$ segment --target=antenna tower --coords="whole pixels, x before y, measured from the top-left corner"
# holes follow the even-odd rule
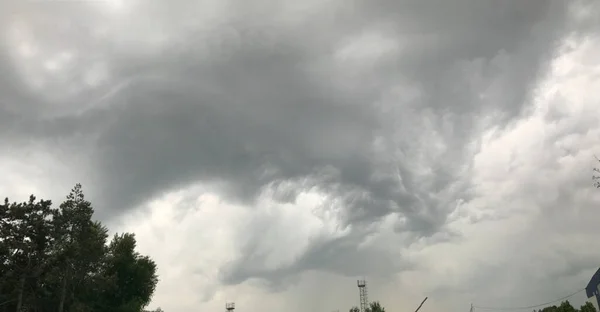
[[[233,312],[235,308],[235,303],[231,302],[230,303],[226,303],[225,307],[227,312]]]
[[[357,285],[359,289],[360,301],[360,311],[362,312],[366,312],[368,309],[369,301],[368,303],[368,298],[367,285],[366,280],[362,279],[364,280],[359,280],[357,281]]]

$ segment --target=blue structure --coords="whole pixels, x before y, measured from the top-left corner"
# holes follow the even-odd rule
[[[597,305],[597,307],[600,307],[600,292],[599,288],[600,284],[600,268],[599,268],[592,277],[585,289],[586,290],[586,294],[588,299],[592,297],[593,296],[595,296]]]

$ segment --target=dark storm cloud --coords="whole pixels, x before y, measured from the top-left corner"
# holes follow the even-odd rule
[[[344,197],[349,205],[348,219],[355,223],[398,210],[408,219],[397,226],[399,231],[413,231],[428,236],[441,230],[447,216],[455,208],[457,198],[469,199],[467,170],[463,169],[471,154],[466,145],[478,134],[477,122],[489,114],[498,116],[492,122],[499,126],[526,112],[532,87],[540,74],[544,74],[546,65],[563,33],[565,7],[557,2],[500,3],[482,2],[476,5],[471,2],[464,6],[453,4],[443,10],[439,6],[430,8],[412,3],[382,10],[374,4],[372,10],[385,17],[385,12],[401,12],[390,17],[398,20],[395,28],[398,38],[414,38],[414,44],[409,40],[404,51],[389,64],[384,64],[374,76],[382,86],[396,83],[400,76],[417,85],[424,96],[413,106],[416,113],[401,108],[409,103],[397,102],[397,113],[381,118],[386,126],[392,124],[400,138],[397,146],[406,152],[396,162],[383,168],[389,171],[397,171],[397,176],[376,180],[372,179],[376,167],[373,161],[352,167],[360,178],[355,180],[339,177],[333,181],[364,181],[345,184],[358,187],[343,193],[353,198]],[[427,163],[435,174],[429,179],[421,179],[411,165],[422,162],[420,153],[427,152],[429,142],[422,123],[411,120],[431,116],[432,131],[448,145],[443,155]],[[261,270],[254,268],[246,261],[241,261],[226,273],[225,282],[238,283],[250,277],[261,276],[272,281],[287,275],[295,268],[289,267],[282,270]],[[323,269],[323,263],[336,263],[334,271],[343,274],[356,275],[369,265],[348,256],[342,262],[315,260]],[[310,251],[304,260],[297,260],[303,267],[310,267]],[[388,272],[399,268],[379,264]],[[328,253],[318,247],[318,255],[325,257]],[[378,254],[375,258],[386,260],[390,255]],[[335,250],[334,246],[326,244],[328,249]]]
[[[504,125],[526,111],[531,89],[562,33],[565,11],[561,1],[363,1],[327,17],[318,17],[297,27],[271,25],[262,29],[264,36],[236,31],[250,27],[251,14],[215,30],[218,36],[206,38],[206,32],[172,26],[166,33],[178,35],[161,48],[120,49],[117,42],[104,55],[112,70],[112,82],[83,94],[92,107],[50,118],[49,114],[16,109],[16,122],[4,122],[3,133],[19,132],[20,139],[72,138],[74,142],[87,141],[93,174],[89,178],[97,195],[100,216],[116,216],[160,194],[197,181],[214,184],[230,200],[251,204],[259,192],[277,182],[304,180],[306,189],[315,187],[330,194],[331,200],[341,200],[346,208],[342,214],[345,224],[366,225],[394,212],[404,217],[397,229],[429,237],[443,228],[458,199],[469,197],[469,158],[476,147],[471,146],[487,114],[497,115],[489,122]],[[399,53],[370,69],[360,77],[332,77],[329,66],[341,37],[353,36],[363,28],[383,27],[402,46]],[[358,274],[353,264],[344,265],[342,242],[334,241],[313,248],[284,274],[308,268],[333,270],[345,274]],[[235,284],[253,276],[272,278],[282,272],[249,268],[246,261],[233,264],[225,275],[224,281]],[[385,91],[402,83],[415,87],[419,96],[411,100],[401,94],[385,103],[385,110],[377,105]],[[148,10],[161,26],[192,18],[186,15],[184,2],[172,3],[172,20],[161,15],[159,8]],[[7,102],[22,101],[28,96],[13,90],[1,98]],[[46,107],[44,100],[30,98],[31,107]],[[329,258],[323,250],[341,248],[335,257]],[[280,198],[293,201],[296,190]],[[254,36],[262,39],[262,45],[246,38]],[[376,149],[377,139],[386,147]],[[10,109],[2,100],[2,111]],[[380,266],[396,269],[391,263]],[[438,150],[433,141],[442,142]]]

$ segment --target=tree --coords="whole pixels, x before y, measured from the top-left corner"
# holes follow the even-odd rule
[[[7,198],[0,206],[0,311],[4,312],[25,310],[40,312],[66,311],[71,312],[99,312],[103,311],[126,312],[138,312],[149,303],[157,283],[156,265],[151,259],[136,252],[136,244],[134,235],[129,233],[118,235],[107,245],[108,231],[101,223],[92,219],[94,211],[90,202],[85,200],[81,185],[77,184],[58,209],[51,208],[51,201],[38,200],[32,195],[27,203],[10,203]]]
[[[9,215],[10,211],[10,205],[7,198],[0,206],[0,302],[4,302],[9,299],[5,294],[3,290],[7,287],[8,281],[11,271],[11,261],[12,257],[11,242],[8,235],[9,235],[11,227],[11,219]]]
[[[365,312],[385,312],[385,310],[380,304],[378,301],[375,301],[370,303]],[[351,312],[360,312],[360,310],[358,307],[354,306],[348,311]]]
[[[106,301],[109,302],[106,307],[110,311],[120,312],[139,311],[149,303],[158,281],[156,273],[156,265],[148,256],[142,256],[135,252],[136,242],[134,234],[127,233],[119,235],[115,235],[108,248],[108,255],[104,273],[104,277],[109,283],[108,287],[105,291]]]
[[[50,248],[51,238],[49,223],[49,217],[51,213],[51,202],[42,200],[36,202],[36,198],[32,194],[28,202],[9,204],[7,198],[1,208],[2,226],[0,231],[2,243],[3,273],[1,278],[5,281],[0,287],[5,298],[15,295],[13,299],[16,303],[15,310],[21,310],[27,294],[27,288],[36,290],[39,277],[48,266],[47,260]],[[31,287],[26,287],[29,281]]]
[[[60,290],[58,312],[63,312],[68,293],[72,293],[74,284],[81,285],[89,275],[97,272],[105,252],[105,246],[107,235],[107,231],[101,224],[92,222],[93,209],[90,202],[85,200],[81,185],[77,184],[71,191],[65,202],[61,204],[54,220],[54,227],[57,234],[57,267],[61,271],[60,278]]]
[[[558,311],[563,312],[578,312],[577,309],[576,309],[572,306],[568,300],[562,302],[558,308]]]
[[[374,301],[369,304],[369,307],[368,307],[366,312],[385,312],[385,310],[380,304],[378,301]]]
[[[596,312],[596,310],[592,303],[588,302],[581,306],[582,307],[578,310],[572,306],[568,300],[565,301],[561,302],[562,303],[558,306],[554,305],[538,310],[538,312]],[[535,309],[534,312],[536,312]]]
[[[588,301],[583,305],[580,308],[580,312],[597,312],[595,307],[592,303]]]

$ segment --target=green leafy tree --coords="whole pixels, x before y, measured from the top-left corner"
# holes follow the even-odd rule
[[[380,304],[378,301],[374,301],[369,304],[369,307],[368,307],[366,312],[385,312],[385,310]]]
[[[58,209],[52,209],[50,201],[37,201],[32,195],[27,203],[9,203],[8,198],[0,206],[0,311],[4,312],[25,310],[39,312],[105,312],[139,312],[149,303],[157,283],[156,265],[149,257],[141,255],[136,251],[135,235],[129,233],[118,235],[107,245],[108,231],[100,222],[93,221],[93,209],[90,203],[85,200],[81,186],[78,183]]]
[[[597,312],[596,308],[595,307],[592,303],[588,301],[583,305],[580,308],[580,312]]]
[[[51,238],[49,223],[49,217],[51,213],[51,202],[42,200],[36,202],[36,198],[32,195],[28,202],[9,204],[7,198],[1,208],[2,220],[2,226],[0,231],[2,243],[2,251],[3,282],[0,286],[2,290],[2,299],[12,298],[16,305],[14,309],[18,311],[25,307],[25,301],[29,295],[33,297],[32,292],[38,288],[39,279],[44,270],[48,268],[48,256],[50,248]],[[29,304],[33,300],[28,300]]]
[[[115,235],[108,248],[108,254],[104,275],[105,280],[108,281],[108,287],[105,291],[105,299],[107,303],[105,307],[109,310],[117,312],[130,312],[139,311],[144,307],[148,305],[150,301],[158,280],[156,273],[156,264],[148,256],[142,256],[135,251],[136,244],[135,235],[128,233],[119,235]]]
[[[540,310],[538,311],[541,312],[558,312],[559,310],[557,306],[556,305],[552,305],[554,306],[547,307]]]
[[[11,241],[8,239],[11,227],[10,206],[8,199],[5,199],[4,203],[0,205],[0,303],[6,304],[5,302],[10,299],[5,292],[5,289],[9,287],[9,283],[8,279],[11,274],[11,260],[12,258]]]
[[[385,312],[385,310],[378,301],[374,301],[369,304],[365,312]],[[354,306],[348,311],[351,312],[360,312],[360,310],[358,307]]]
[[[105,253],[105,247],[107,236],[107,231],[101,224],[93,222],[92,217],[94,211],[90,202],[85,199],[81,185],[77,184],[71,191],[66,200],[61,205],[55,216],[54,225],[57,235],[57,258],[56,266],[60,273],[60,290],[58,308],[58,312],[63,312],[68,296],[72,294],[76,287],[85,284],[90,277],[99,272]],[[76,289],[82,290],[81,286]]]
[[[559,305],[558,310],[560,312],[578,312],[578,310],[573,307],[568,300],[566,300]]]
[[[554,305],[538,310],[538,312],[596,312],[596,310],[594,306],[590,302],[586,302],[579,310],[572,306],[570,302],[567,300],[562,302],[559,306]],[[536,312],[535,309],[534,312]]]

